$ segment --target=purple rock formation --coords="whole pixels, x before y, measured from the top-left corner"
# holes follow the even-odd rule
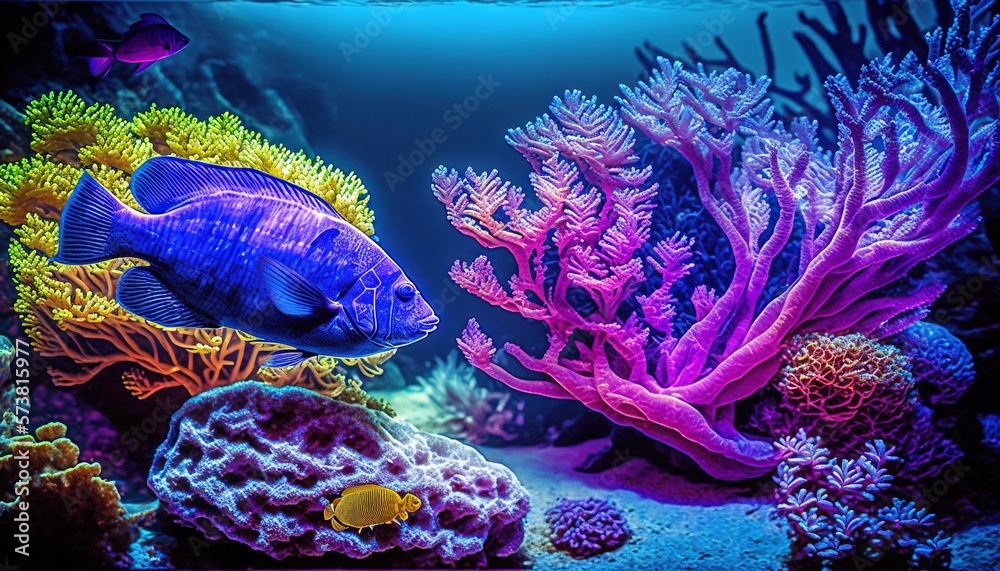
[[[212,539],[228,538],[279,559],[294,556],[317,556],[334,551],[357,559],[396,547],[416,551],[407,555],[449,564],[469,557],[482,564],[487,556],[505,557],[516,552],[523,538],[523,519],[529,508],[528,494],[507,467],[487,462],[477,451],[453,440],[420,432],[407,423],[395,421],[382,413],[340,402],[297,387],[278,388],[247,381],[208,391],[188,401],[173,417],[168,438],[158,449],[147,481],[167,511]],[[347,487],[375,483],[401,493],[414,493],[424,504],[401,525],[386,524],[361,531],[335,531],[323,517],[323,509]]]
[[[613,503],[595,498],[589,498],[581,500],[562,499],[553,507],[546,511],[546,521],[552,527],[552,542],[557,548],[569,552],[573,557],[584,558],[616,549],[625,544],[631,536],[631,531],[624,517]]]
[[[992,414],[987,414],[978,416],[982,426],[983,434],[982,443],[987,447],[995,452],[1000,452],[1000,415]]]

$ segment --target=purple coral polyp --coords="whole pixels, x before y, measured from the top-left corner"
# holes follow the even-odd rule
[[[556,547],[569,553],[574,557],[584,558],[619,548],[626,543],[631,536],[631,531],[623,515],[614,503],[594,498],[588,498],[581,500],[562,499],[553,507],[546,511],[546,522],[550,524],[552,532],[552,542]]]

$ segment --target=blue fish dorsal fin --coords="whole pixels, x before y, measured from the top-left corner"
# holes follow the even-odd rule
[[[314,194],[285,181],[254,169],[222,166],[170,156],[161,156],[148,159],[135,171],[131,179],[130,188],[137,203],[150,214],[163,214],[188,201],[225,193],[253,196],[269,196],[276,199],[297,204],[335,216],[343,220],[342,216],[329,204]]]
[[[160,278],[148,267],[131,267],[123,273],[116,285],[115,297],[119,304],[128,311],[163,327],[176,328],[216,328],[217,324],[212,324],[208,318],[195,312],[164,284]]]
[[[131,25],[126,33],[135,31],[139,29],[154,25],[170,25],[163,17],[153,13],[145,13],[140,15],[140,19]]]
[[[169,23],[161,16],[157,14],[153,13],[144,13],[140,15],[140,21],[144,22],[148,24],[158,24],[169,25]]]
[[[161,15],[148,12],[147,13],[139,15],[139,20],[133,24],[125,31],[125,35],[133,34],[144,28],[148,28],[150,26],[169,26],[170,24]]]
[[[268,257],[262,257],[259,261],[257,266],[265,285],[265,288],[278,310],[287,315],[295,317],[328,318],[339,312],[341,306],[327,297],[320,289],[294,270]]]

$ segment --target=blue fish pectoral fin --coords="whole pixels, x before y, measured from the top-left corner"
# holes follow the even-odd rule
[[[272,355],[262,366],[272,368],[279,368],[296,366],[308,359],[312,355],[307,355],[302,352],[296,351],[279,351]]]
[[[269,296],[280,312],[293,317],[328,318],[338,314],[342,308],[340,304],[329,299],[320,289],[294,270],[268,257],[261,257],[257,266]]]
[[[134,76],[149,68],[156,61],[144,62],[140,63],[132,73],[131,75]]]
[[[315,195],[285,181],[253,169],[221,166],[169,156],[159,156],[148,159],[137,168],[130,180],[130,188],[135,199],[142,208],[151,214],[162,214],[190,200],[224,193],[251,196],[269,196],[287,202],[292,202],[344,219],[331,205]]]
[[[115,297],[119,304],[129,312],[164,327],[175,328],[214,328],[218,326],[205,316],[194,311],[166,286],[160,278],[149,267],[134,267],[125,271],[117,283]]]
[[[117,253],[111,245],[111,236],[113,224],[118,213],[128,208],[88,173],[84,172],[80,177],[76,186],[66,203],[60,217],[59,246],[54,261],[68,265],[79,265],[95,263],[117,257]]]

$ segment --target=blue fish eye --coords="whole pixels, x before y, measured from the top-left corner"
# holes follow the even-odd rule
[[[416,291],[413,285],[409,283],[403,283],[396,287],[396,294],[400,299],[404,301],[408,301],[414,298],[416,294]]]

